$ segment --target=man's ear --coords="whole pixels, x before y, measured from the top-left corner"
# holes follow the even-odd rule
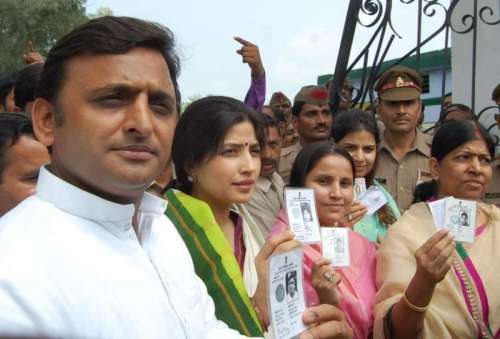
[[[433,157],[429,159],[429,168],[433,179],[435,180],[439,180],[440,176],[440,168],[438,160],[435,158]]]
[[[36,137],[40,142],[46,146],[52,146],[54,142],[54,134],[56,126],[56,112],[55,105],[43,98],[37,98],[34,103],[32,109],[32,121],[34,132]]]
[[[292,123],[295,129],[296,131],[298,127],[298,116],[292,115]]]

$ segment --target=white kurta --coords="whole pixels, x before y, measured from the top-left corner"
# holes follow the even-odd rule
[[[213,301],[207,294],[205,286],[195,273],[188,250],[172,223],[163,215],[167,202],[149,194],[145,194],[139,213],[139,237],[134,231],[131,223],[135,206],[117,204],[98,197],[69,184],[42,168],[40,173],[36,195],[27,199],[0,219],[0,335],[35,335],[87,338],[236,338],[240,335],[215,318]]]

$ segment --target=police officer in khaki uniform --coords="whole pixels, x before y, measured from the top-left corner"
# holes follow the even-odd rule
[[[277,168],[279,163],[281,148],[281,137],[277,121],[271,117],[263,117],[266,137],[266,143],[262,149],[261,154],[261,170],[257,180],[255,190],[250,201],[245,204],[247,210],[253,218],[261,233],[267,236],[270,232],[277,215],[283,205],[283,198],[284,182],[277,172]]]
[[[294,160],[304,145],[313,142],[327,140],[330,138],[330,134],[333,118],[329,108],[328,92],[324,87],[318,86],[305,86],[299,92],[294,99],[294,103],[292,109],[293,121],[296,129],[299,135],[299,142],[289,147],[282,149],[279,167],[279,172],[285,183],[288,183],[291,170]]]
[[[396,66],[389,69],[382,74],[375,85],[375,89],[378,93],[379,104],[377,108],[377,112],[385,127],[378,157],[378,163],[375,174],[377,180],[385,186],[397,202],[399,208],[403,211],[409,208],[413,199],[413,191],[418,183],[432,179],[429,169],[430,148],[432,137],[421,133],[417,128],[422,112],[422,103],[420,99],[423,83],[421,76],[415,70],[402,66]]]
[[[280,92],[273,93],[269,102],[269,107],[272,109],[277,120],[287,122],[291,119],[291,102],[289,98],[285,94]]]

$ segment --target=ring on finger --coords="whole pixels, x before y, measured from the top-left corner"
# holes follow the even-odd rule
[[[326,280],[333,283],[334,282],[334,278],[332,274],[329,272],[325,272],[323,275]]]
[[[349,221],[352,221],[352,215],[350,214],[348,214],[347,217]]]

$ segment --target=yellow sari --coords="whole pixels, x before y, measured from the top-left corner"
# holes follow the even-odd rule
[[[496,206],[479,203],[478,207],[488,215],[488,222],[484,225],[476,225],[476,241],[472,244],[458,245],[453,255],[453,265],[444,279],[436,287],[429,307],[425,314],[424,326],[418,338],[500,338],[500,210]],[[415,251],[437,231],[427,204],[419,203],[414,205],[391,227],[378,252],[376,282],[379,290],[375,302],[374,338],[389,338],[388,322],[387,315],[392,306],[400,300],[416,269]]]

